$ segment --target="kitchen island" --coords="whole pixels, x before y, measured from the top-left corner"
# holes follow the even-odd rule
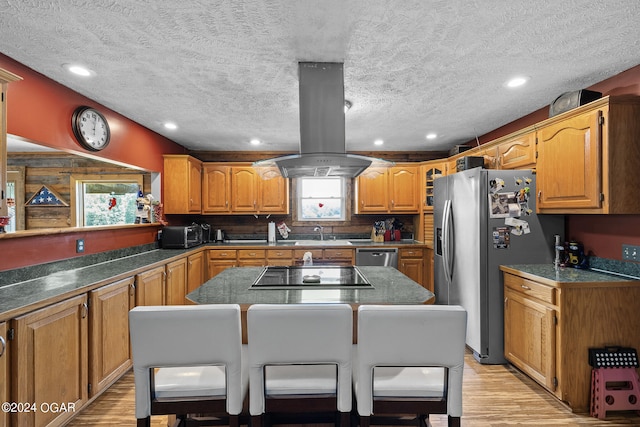
[[[359,266],[358,268],[373,286],[369,288],[347,288],[293,287],[289,289],[254,289],[250,288],[263,271],[264,267],[245,267],[229,268],[223,271],[187,295],[187,299],[197,304],[232,304],[248,305],[260,303],[273,304],[316,303],[346,303],[354,305],[367,304],[424,304],[433,302],[434,294],[395,269],[390,267]]]
[[[246,328],[246,311],[251,304],[347,303],[353,307],[354,315],[354,344],[357,340],[357,306],[365,304],[423,304],[434,303],[434,294],[392,267],[359,266],[360,270],[372,286],[368,288],[320,288],[311,286],[306,288],[296,287],[289,289],[256,289],[250,287],[264,271],[264,267],[236,267],[226,269],[187,295],[186,299],[196,304],[239,304],[241,308],[243,342],[247,343]]]

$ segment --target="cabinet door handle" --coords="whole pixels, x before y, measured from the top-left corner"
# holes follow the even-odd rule
[[[4,338],[5,337],[0,336],[0,357],[4,355],[6,348],[6,342]]]
[[[135,293],[136,286],[135,283],[131,283],[130,286],[130,294],[132,297]]]
[[[88,314],[88,305],[86,302],[82,304],[82,306],[84,310],[82,315],[81,318],[86,318]]]
[[[542,196],[542,192],[541,189],[538,193],[538,201],[540,201]]]
[[[521,288],[525,290],[531,290],[531,288],[529,286],[525,285],[521,285]]]

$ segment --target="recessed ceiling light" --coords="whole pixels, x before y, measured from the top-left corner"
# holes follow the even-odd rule
[[[436,133],[429,133],[427,134],[426,135],[426,139],[434,139],[438,136],[437,135]]]
[[[505,85],[506,87],[513,88],[519,87],[525,84],[529,79],[528,77],[520,76],[511,79],[506,82]]]
[[[250,144],[255,145],[260,145],[261,143],[261,141],[259,139],[255,138],[250,140]]]
[[[83,66],[75,64],[63,64],[63,68],[64,68],[68,71],[76,75],[84,77],[87,77],[95,75],[95,72]]]
[[[379,146],[384,144],[384,141],[381,139],[377,139],[374,141],[374,145],[378,145]]]
[[[174,123],[170,122],[167,122],[163,124],[166,129],[173,130],[177,129],[178,126]]]

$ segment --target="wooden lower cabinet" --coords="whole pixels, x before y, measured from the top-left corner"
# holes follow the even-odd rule
[[[424,249],[410,248],[400,248],[399,251],[398,270],[416,282],[425,287],[425,258]]]
[[[100,393],[121,376],[132,364],[130,346],[128,312],[135,306],[134,278],[132,277],[99,288],[89,293],[90,310],[89,323],[89,361],[90,397]]]
[[[329,263],[339,265],[354,265],[354,250],[345,248],[333,248],[329,249],[323,249],[323,260]]]
[[[214,277],[222,271],[228,268],[235,267],[236,265],[237,250],[233,249],[227,249],[219,250],[208,250],[207,274],[209,279]]]
[[[10,402],[10,378],[9,374],[10,370],[9,361],[9,352],[7,331],[8,329],[7,322],[0,322],[0,403],[6,402]],[[5,426],[9,426],[9,412],[4,410],[0,412],[0,425]]]
[[[504,343],[506,359],[567,404],[575,412],[590,412],[591,368],[588,362],[588,349],[609,346],[640,348],[640,312],[637,308],[637,303],[640,299],[640,281],[627,280],[598,281],[582,282],[568,281],[558,282],[547,279],[536,280],[514,269],[503,266],[504,278]]]
[[[303,258],[305,253],[309,252],[311,254],[313,265],[326,265],[349,266],[354,265],[354,254],[355,250],[350,248],[339,248],[317,249],[295,249],[293,255],[293,265],[303,265],[304,263]]]
[[[239,267],[266,266],[266,251],[263,249],[242,249],[237,251],[237,264]]]
[[[266,252],[266,265],[271,266],[289,266],[293,265],[293,250],[289,249],[268,249]]]
[[[136,293],[136,305],[165,305],[165,278],[166,280],[165,266],[160,266],[139,274],[135,277]]]
[[[557,387],[557,382],[555,358],[556,351],[555,338],[555,332],[556,310],[539,302],[534,298],[529,298],[521,292],[505,287],[504,293],[505,299],[504,321],[505,325],[504,335],[505,347],[505,357],[531,377],[551,391],[555,391]],[[522,325],[526,325],[527,332],[523,334]]]
[[[205,273],[205,252],[198,252],[198,253],[191,255],[187,257],[187,288],[186,292],[189,293],[191,292],[204,283],[206,274]]]
[[[29,427],[60,426],[73,416],[75,410],[79,410],[88,399],[88,316],[87,295],[84,294],[27,314],[12,320],[12,327],[15,331],[11,357],[12,367],[12,377],[20,380],[12,381],[11,401],[33,404],[34,411],[12,413],[12,426]],[[58,405],[56,412],[54,405]]]
[[[165,303],[167,305],[182,305],[186,303],[185,297],[187,293],[187,258],[183,258],[178,260],[167,263],[165,268],[166,276]]]

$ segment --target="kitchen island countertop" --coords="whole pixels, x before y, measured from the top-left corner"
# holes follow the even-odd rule
[[[359,289],[320,289],[316,288],[308,289],[249,289],[263,270],[263,267],[236,267],[226,269],[187,295],[188,299],[198,304],[224,304],[231,303],[245,305],[261,303],[321,303],[378,304],[422,304],[431,301],[434,294],[395,269],[391,267],[382,267],[360,266],[360,270],[373,286],[373,288]]]

